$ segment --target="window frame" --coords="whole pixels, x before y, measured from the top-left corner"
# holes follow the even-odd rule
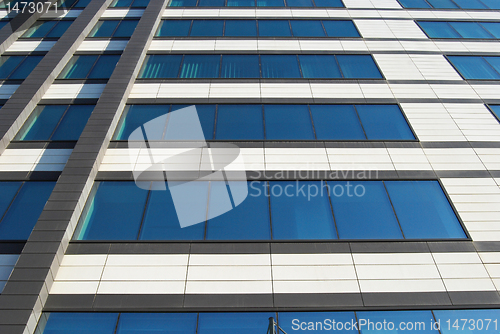
[[[134,21],[139,22],[139,18],[131,18],[124,17],[122,18],[107,18],[98,20],[97,22],[89,33],[86,37],[86,39],[93,40],[129,40],[133,33],[130,36],[126,37],[120,36],[116,37],[114,36],[124,21]],[[105,36],[97,36],[99,37],[90,36],[100,22],[105,22],[107,21],[119,21],[119,22],[111,34],[111,36],[103,37]],[[96,32],[97,32],[100,27],[98,27]]]
[[[498,71],[488,62],[483,58],[487,57],[485,58],[492,57],[499,58],[500,60],[500,56],[491,56],[469,55],[461,55],[447,54],[443,56],[445,57],[445,58],[457,73],[461,76],[462,80],[469,81],[475,80],[478,81],[492,81],[496,82],[500,81],[500,71]],[[480,58],[484,60],[490,66],[493,71],[499,75],[499,79],[490,78],[486,79],[470,78],[470,79],[465,77],[459,70],[457,66],[453,63],[449,57],[471,57]]]
[[[2,79],[0,79],[0,82],[10,81],[15,82],[21,82],[27,78],[36,67],[42,61],[44,56],[45,56],[46,52],[31,52],[33,53],[22,55],[5,53],[0,56],[3,57],[23,57],[23,58],[10,72],[6,78]],[[11,76],[18,70],[22,67],[25,62],[29,57],[41,57],[40,61],[37,64],[32,70],[29,74],[27,74],[26,78],[22,79],[15,78],[11,79]]]
[[[454,21],[432,20],[417,20],[415,21],[424,34],[430,39],[458,40],[464,39],[465,40],[479,40],[484,41],[499,40],[500,38],[496,38],[486,27],[481,24],[484,23],[495,23],[497,22],[477,21]],[[458,30],[454,29],[456,28],[451,25],[451,23],[476,23],[489,34],[493,37],[491,38],[473,38],[463,37]],[[456,32],[460,37],[431,37],[421,25],[420,23],[444,23],[448,24],[449,28]]]
[[[78,53],[73,54],[72,56],[65,65],[57,76],[55,80],[57,81],[61,80],[66,82],[70,80],[84,81],[107,82],[110,78],[89,78],[94,69],[102,56],[119,56],[118,63],[121,57],[122,53],[113,51],[114,52],[107,52],[98,54]],[[68,65],[75,56],[81,57],[90,56],[98,56],[86,74],[85,78],[64,78],[60,75],[67,69]],[[113,72],[116,67],[113,69]],[[111,73],[110,77],[113,74]]]

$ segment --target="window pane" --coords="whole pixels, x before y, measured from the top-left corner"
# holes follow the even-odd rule
[[[259,60],[258,55],[222,55],[222,61],[221,78],[260,78],[259,64]]]
[[[138,23],[138,20],[125,20],[120,23],[120,24],[113,37],[131,37]]]
[[[25,58],[25,59],[15,71],[10,75],[9,79],[26,79],[26,78],[33,70],[43,58],[43,56],[29,56]]]
[[[497,71],[495,72],[500,73],[500,57],[482,57]]]
[[[7,209],[11,203],[14,197],[22,184],[22,182],[0,182],[0,219],[4,214]]]
[[[171,37],[181,36],[182,37],[188,37],[189,31],[191,24],[191,20],[163,20],[161,25],[158,31],[156,36]]]
[[[446,325],[440,327],[442,334],[456,334],[460,333],[477,334],[483,333],[486,334],[494,334],[498,333],[498,320],[500,316],[500,310],[496,309],[479,310],[475,309],[473,310],[434,310],[433,312],[437,321]],[[480,324],[481,329],[477,329],[477,325],[475,330],[462,330],[462,324],[465,322],[461,319],[468,319],[468,321],[473,320],[469,323]],[[459,326],[453,327],[454,323]],[[448,329],[448,320],[450,324]],[[485,319],[491,319],[490,321]]]
[[[420,238],[467,238],[455,214],[441,188],[437,181],[385,181],[387,189],[403,231],[405,238],[419,239]]]
[[[490,109],[492,110],[494,114],[497,118],[498,119],[500,119],[500,105],[489,105]]]
[[[127,140],[132,132],[152,119],[159,117],[167,113],[170,107],[169,105],[127,105],[125,108],[119,124],[118,125],[113,139],[118,140]],[[152,132],[148,140],[161,140],[163,136],[163,133]]]
[[[487,8],[484,4],[477,0],[454,0],[455,3],[459,6],[464,9],[487,9]]]
[[[239,37],[241,36],[245,37],[250,36],[257,36],[256,24],[256,20],[226,20],[225,25],[225,36],[235,36]]]
[[[340,239],[402,239],[401,231],[385,189],[384,184],[380,181],[368,181],[364,182],[348,181],[329,181],[331,201]]]
[[[130,7],[133,1],[134,0],[115,0],[111,5],[110,7]]]
[[[203,36],[216,37],[223,36],[223,32],[224,20],[194,20],[192,26],[190,36]]]
[[[313,5],[312,0],[286,0],[286,3],[288,7],[313,7]]]
[[[55,185],[55,182],[25,182],[0,223],[0,240],[27,240],[33,229]]]
[[[120,55],[102,55],[98,60],[95,66],[92,70],[89,76],[90,79],[109,79],[115,69],[116,65],[120,58]]]
[[[486,31],[480,24],[473,22],[450,22],[450,25],[464,38],[483,38],[490,39],[494,37]]]
[[[255,334],[267,329],[269,324],[269,317],[276,317],[274,312],[270,313],[200,313],[199,317],[198,334],[216,334],[227,333],[250,334]]]
[[[257,6],[260,7],[283,7],[285,6],[284,1],[285,0],[257,0]]]
[[[264,140],[263,120],[262,105],[218,105],[217,120],[216,139],[227,140]]]
[[[148,55],[145,60],[144,64],[140,72],[139,78],[177,78],[179,71],[180,64],[182,60],[182,55]]]
[[[111,37],[116,28],[120,22],[121,21],[115,20],[108,20],[106,21],[99,21],[89,35],[89,37]]]
[[[145,206],[148,191],[141,189],[133,182],[100,182],[95,185],[97,188],[94,197],[90,196],[80,219],[79,228],[75,234],[77,240],[137,240],[140,225]]]
[[[153,190],[150,195],[139,239],[142,240],[203,240],[205,231],[205,222],[182,228],[179,221],[168,184],[165,190]],[[192,210],[206,212],[208,196],[208,182],[189,182],[188,187],[197,198],[194,203],[203,202],[203,205],[192,206]],[[179,181],[179,186],[183,185]]]
[[[438,330],[432,328],[430,321],[434,319],[431,311],[418,311],[414,310],[412,311],[385,311],[363,312],[356,312],[358,323],[362,321],[362,318],[367,324],[369,320],[372,323],[390,323],[392,322],[397,330],[391,331],[381,330],[383,331],[372,330],[374,329],[366,325],[360,328],[360,334],[364,334],[380,332],[385,333],[391,332],[400,333],[408,333],[417,332],[420,334],[440,334]],[[406,328],[412,328],[412,330],[403,330],[399,328],[400,323],[409,326]],[[447,324],[441,326],[445,327]]]
[[[310,116],[308,108],[306,105],[265,105],[264,111],[265,117],[265,123],[266,139],[271,140],[315,140]]]
[[[337,59],[341,69],[344,78],[382,78],[382,76],[370,55],[337,55]]]
[[[72,140],[78,140],[94,108],[94,105],[74,105],[69,107],[69,109],[54,133],[51,140],[63,140],[67,141]]]
[[[301,78],[299,68],[297,61],[297,57],[294,55],[261,55],[260,57],[261,61],[262,75],[263,78]]]
[[[147,7],[148,3],[149,5],[150,0],[134,0],[134,1],[131,7],[134,8],[142,8]]]
[[[326,32],[329,37],[360,37],[360,36],[353,22],[351,21],[344,21],[324,20],[323,22]],[[316,0],[317,4],[318,0]]]
[[[70,333],[79,334],[113,334],[117,323],[118,314],[102,313],[50,313],[47,323],[43,332],[43,334],[66,334]]]
[[[396,105],[356,105],[357,110],[368,140],[411,140],[415,138],[410,129],[398,106]]]
[[[60,21],[50,32],[46,37],[54,38],[58,38],[62,36],[73,22],[74,21]]]
[[[461,36],[446,22],[418,22],[418,23],[427,35],[431,38],[460,38]]]
[[[198,133],[193,133],[192,126],[190,120],[182,119],[181,120],[189,124],[180,123],[178,118],[174,126],[168,121],[166,131],[164,138],[171,140],[196,140],[205,139],[209,140],[213,139],[214,132],[215,112],[215,105],[195,105],[199,120],[202,127],[204,138],[199,138]],[[189,105],[172,105],[172,111],[191,106]]]
[[[312,115],[317,138],[319,140],[364,140],[366,138],[353,105],[310,105]]]
[[[171,0],[168,5],[168,7],[195,7],[197,2],[197,0]]]
[[[88,55],[84,56],[73,56],[70,60],[66,66],[62,71],[58,78],[69,79],[85,79],[96,60],[97,60],[98,56],[92,55]]]
[[[222,214],[207,221],[207,240],[271,240],[268,197],[265,196],[264,189],[266,182],[250,182],[247,184],[253,188],[249,188],[249,195],[245,198],[241,204],[226,212],[226,209],[232,207],[231,201],[228,197],[228,187],[225,182],[219,181],[211,181],[209,205],[208,212],[209,216],[214,216],[221,212]],[[245,182],[237,181],[229,181],[229,186],[233,189],[233,187],[246,187]],[[240,328],[238,332],[244,331],[244,328]]]
[[[500,79],[500,75],[481,57],[473,56],[449,56],[448,58],[460,73],[465,79]]]
[[[294,319],[298,319],[302,322],[308,323],[313,322],[315,325],[318,321],[324,324],[325,319],[336,321],[334,325],[329,327],[329,330],[327,326],[319,327],[313,332],[326,333],[333,332],[343,334],[359,333],[355,330],[349,331],[340,329],[340,325],[336,325],[342,322],[342,329],[345,323],[350,323],[348,324],[356,323],[355,312],[278,312],[279,326],[287,333],[295,333],[297,332],[302,334],[309,331],[305,331],[299,330],[295,324]],[[319,329],[323,327],[323,330]]]
[[[402,5],[405,8],[431,8],[431,6],[424,0],[398,0]]]
[[[498,22],[482,22],[481,25],[487,30],[496,38],[500,38],[500,23]]]
[[[314,0],[316,7],[334,7],[343,8],[344,6],[341,0]]]
[[[67,105],[52,105],[50,106],[37,106],[30,116],[30,117],[23,126],[23,127],[14,140],[49,140],[56,126],[67,108]]]
[[[225,5],[225,0],[200,0],[198,6],[201,7],[224,7]]]
[[[500,2],[497,1],[499,0],[481,0],[481,2],[488,6],[491,9],[500,9]]]
[[[291,36],[290,28],[288,20],[258,20],[259,32],[259,36],[264,37],[286,37]]]
[[[237,7],[255,7],[255,0],[227,0],[227,6],[230,7],[234,6]]]
[[[451,0],[426,0],[435,8],[458,8],[458,6],[454,4]]]
[[[218,78],[219,76],[220,58],[222,57],[219,55],[185,55],[181,68],[180,78]]]
[[[197,313],[123,313],[122,312],[116,334],[143,334],[147,333],[162,334],[195,334],[197,322]]]
[[[324,181],[283,181],[281,182],[270,182],[271,206],[273,239],[283,240],[290,239],[337,239],[336,231],[328,196],[328,191]]]
[[[302,72],[303,78],[341,78],[340,70],[339,69],[334,55],[299,55],[299,60]]]
[[[22,35],[22,37],[29,38],[42,38],[54,27],[57,22],[55,21],[37,21],[26,31],[27,32]]]
[[[0,79],[6,79],[9,75],[18,65],[25,57],[23,56],[0,56]]]
[[[91,0],[79,0],[74,7],[75,8],[84,8],[89,4]]]
[[[293,34],[296,37],[324,37],[325,33],[320,20],[290,20],[291,25]]]

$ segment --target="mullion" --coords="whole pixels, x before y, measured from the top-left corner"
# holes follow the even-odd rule
[[[384,188],[389,200],[392,209],[397,222],[402,234],[404,240],[406,240],[407,239],[404,234],[404,232],[398,217],[392,201],[386,186],[385,181],[382,181]]]
[[[192,20],[191,21],[190,26],[188,30],[188,33],[186,37],[190,37],[191,35],[192,28],[194,23],[194,19]]]
[[[487,57],[481,57],[488,65],[494,72],[495,73],[497,73],[500,77],[500,72],[495,69],[493,65],[492,65],[487,61]]]
[[[48,140],[51,141],[52,138],[55,132],[57,131],[58,127],[62,121],[62,120],[68,112],[71,106],[72,105],[68,105],[67,107],[61,116],[59,120],[55,126],[52,132],[49,136]]]
[[[17,191],[10,202],[2,216],[0,218],[0,224],[1,224],[6,214],[7,214],[22,188],[26,182],[27,181],[23,181],[19,187]]]
[[[98,55],[95,61],[89,70],[87,74],[84,79],[88,79],[88,78],[90,74],[93,70],[95,67],[97,63],[100,59],[102,55]],[[81,56],[86,56],[84,55],[78,55]]]
[[[4,80],[9,80],[12,74],[23,65],[26,60],[29,56],[24,56],[24,57],[14,69],[8,74]],[[12,56],[7,56],[10,57],[14,57]]]
[[[318,140],[316,133],[315,125],[314,124],[314,120],[312,116],[312,111],[311,113],[310,105],[308,104],[306,105],[308,110],[311,122],[311,126],[312,126],[314,136],[314,140]]]
[[[113,38],[115,34],[119,28],[123,21],[124,20],[116,20],[119,21],[119,22],[110,36],[110,38]]]
[[[332,215],[335,229],[337,237],[337,240],[340,240],[340,236],[338,231],[338,227],[336,221],[331,198],[330,189],[327,180],[323,180],[323,181],[326,185],[327,192],[329,205],[331,210]]]
[[[140,237],[144,223],[145,218],[147,210],[151,195],[152,191],[152,183],[155,181],[151,181],[150,184],[150,188],[146,197],[145,205],[143,211],[140,224],[138,231],[137,238],[136,240],[140,240]]]
[[[337,58],[337,55],[334,55],[335,60],[336,62],[337,68],[338,68],[341,75],[341,78],[345,78],[341,67],[339,62]]]
[[[368,136],[367,135],[364,127],[358,112],[356,106],[357,105],[353,105],[354,109],[355,112],[358,120],[362,129],[366,140],[368,140]]]
[[[464,38],[461,33],[456,30],[450,23],[451,22],[446,22],[447,25],[454,31],[462,38]]]
[[[217,103],[215,106],[214,119],[214,129],[212,135],[212,139],[216,140],[216,134],[218,122],[217,123],[218,117],[218,109],[219,105]]]

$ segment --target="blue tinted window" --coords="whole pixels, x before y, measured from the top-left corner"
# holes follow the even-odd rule
[[[150,197],[147,205],[143,224],[139,238],[141,240],[202,240],[204,237],[205,227],[204,223],[194,225],[182,228],[179,221],[171,194],[169,186],[166,184],[166,190],[155,190],[151,191]],[[188,186],[191,191],[196,195],[197,200],[196,205],[187,210],[202,210],[206,211],[208,197],[208,183],[202,182],[190,182]],[[179,181],[179,186],[183,185]],[[203,204],[198,203],[198,199]]]
[[[227,0],[227,6],[230,7],[234,6],[237,7],[254,7],[255,5],[255,0]]]
[[[331,332],[343,334],[348,333],[354,334],[359,332],[356,330],[344,330],[344,324],[349,323],[349,324],[356,323],[355,313],[353,312],[278,312],[279,326],[287,333],[297,333],[303,334],[309,332],[308,330],[303,330],[297,329],[296,320],[294,323],[294,319],[299,319],[301,322],[318,324],[319,321],[323,326],[315,328],[314,332],[325,333],[331,333]],[[331,320],[325,324],[325,319]],[[342,328],[337,324],[342,323]],[[336,321],[335,322],[332,327],[332,321]]]
[[[458,7],[455,3],[450,0],[426,0],[435,8],[458,8]]]
[[[99,21],[89,35],[89,37],[111,37],[113,34],[120,21],[116,20],[109,20],[105,21]]]
[[[55,185],[55,182],[25,182],[0,223],[0,239],[5,240],[27,240],[41,213]]]
[[[19,189],[22,184],[22,182],[0,182],[0,219],[1,219],[10,205],[14,197],[17,193]]]
[[[194,20],[192,26],[190,36],[207,36],[214,37],[223,36],[223,32],[224,22],[223,20]]]
[[[291,24],[293,35],[297,37],[325,37],[325,32],[321,23],[321,21],[317,20],[291,20],[290,22]]]
[[[133,0],[114,0],[110,7],[130,7],[133,2]]]
[[[300,73],[296,55],[260,55],[261,60],[262,78],[301,78]]]
[[[62,21],[58,22],[56,26],[50,31],[46,37],[53,38],[58,38],[62,36],[73,22],[74,21],[70,21],[64,20],[66,21]]]
[[[262,329],[267,330],[269,323],[269,317],[275,317],[275,313],[200,313],[199,315],[198,334],[216,334],[227,333],[250,334],[254,334],[259,333]]]
[[[94,105],[74,105],[69,107],[69,108],[56,129],[52,136],[51,140],[78,140],[94,108]]]
[[[460,8],[467,9],[487,9],[487,8],[481,1],[477,0],[454,0],[454,1]]]
[[[310,105],[312,115],[317,138],[319,140],[362,140],[366,139],[364,132],[357,115],[354,106],[350,105]]]
[[[313,7],[313,3],[312,0],[286,0],[286,3],[288,7]]]
[[[352,21],[344,21],[325,20],[323,23],[328,37],[360,37],[358,32]]]
[[[159,29],[156,36],[173,37],[179,36],[184,37],[188,37],[189,31],[191,24],[191,20],[163,20]]]
[[[288,20],[258,20],[259,32],[259,36],[268,37],[286,37],[291,36],[290,28]]]
[[[220,58],[222,57],[219,55],[185,55],[183,61],[180,74],[180,78],[218,78],[219,76]]]
[[[431,6],[424,0],[398,0],[404,8],[431,8]]]
[[[47,323],[43,332],[43,334],[65,334],[69,333],[80,334],[113,334],[117,323],[118,314],[102,313],[50,313]]]
[[[14,69],[22,62],[25,57],[23,56],[0,56],[0,79],[7,79]]]
[[[480,24],[496,38],[500,38],[500,22],[481,22]]]
[[[33,112],[21,130],[16,137],[16,140],[49,140],[55,128],[68,107],[64,105],[54,105],[50,106],[38,106]]]
[[[344,6],[341,0],[314,0],[316,7],[344,7]]]
[[[201,7],[224,7],[225,3],[225,0],[200,0],[198,6]]]
[[[460,34],[454,29],[446,22],[418,22],[418,23],[430,38],[461,38]]]
[[[402,228],[405,238],[411,238],[415,239],[424,238],[465,238],[466,236],[458,220],[440,186],[437,181],[386,181],[385,183],[391,200],[394,206],[395,211]]]
[[[411,131],[398,106],[394,105],[356,105],[357,110],[368,140],[410,140],[415,138]]]
[[[263,140],[264,138],[263,120],[262,105],[218,105],[217,120],[216,139],[229,140]]]
[[[38,21],[26,31],[27,32],[22,35],[22,37],[29,38],[42,38],[46,36],[51,29],[55,26],[57,22],[55,21]]]
[[[260,78],[259,64],[259,60],[258,55],[222,55],[222,59],[221,78]]]
[[[486,61],[487,62],[494,68],[497,73],[500,73],[500,57],[483,57]]]
[[[299,60],[302,72],[303,78],[341,78],[340,70],[339,69],[334,55],[299,55]]]
[[[260,7],[283,7],[285,6],[284,1],[285,0],[257,0],[257,6]]]
[[[370,55],[337,55],[337,59],[342,72],[344,78],[382,78],[382,76]]]
[[[134,1],[131,7],[134,8],[138,8],[147,7],[148,3],[149,5],[150,0],[134,0]]]
[[[450,22],[450,25],[464,38],[481,38],[490,39],[494,37],[486,31],[480,24],[473,22]]]
[[[496,0],[481,0],[482,4],[483,3],[491,9],[500,9],[500,2],[499,2]]]
[[[266,182],[249,182],[248,185],[254,187],[249,190],[249,195],[244,199],[242,203],[225,213],[226,209],[232,207],[231,203],[236,201],[233,197],[232,201],[228,198],[228,191],[237,187],[247,187],[247,183],[239,181],[229,181],[229,188],[224,181],[211,181],[208,215],[214,216],[218,213],[224,213],[207,221],[207,240],[269,240],[271,237],[270,227],[268,198],[264,193]]]
[[[379,181],[356,182],[352,181],[329,181],[331,201],[340,239],[402,239],[402,235],[401,231],[385,189],[383,182]]]
[[[337,239],[337,235],[328,196],[328,191],[324,181],[285,181],[281,182],[270,182],[271,207],[273,230],[273,239]],[[306,189],[305,193],[300,191],[300,189]]]
[[[91,0],[80,0],[75,4],[74,8],[84,8],[89,4]]]
[[[439,331],[431,327],[431,321],[433,318],[431,311],[376,311],[372,312],[356,312],[359,324],[364,323],[366,326],[360,326],[360,333],[363,334],[382,332],[409,333],[416,332],[423,334],[439,334]],[[392,322],[397,330],[391,331],[377,330],[367,325],[369,322],[374,323],[388,323]],[[400,324],[406,325],[408,329],[400,329]]]
[[[169,7],[192,7],[196,6],[197,0],[171,0],[168,4]]]
[[[232,36],[241,37],[239,36],[248,37],[257,36],[257,29],[255,20],[226,20],[225,25],[225,36]]]
[[[161,334],[196,334],[197,314],[195,313],[125,313],[121,314],[116,334],[144,334],[145,332]]]
[[[131,37],[138,23],[138,20],[123,20],[119,25],[113,36],[114,37]]]
[[[148,55],[145,60],[142,68],[139,74],[139,78],[177,78],[179,72],[179,68],[182,60],[182,55]]]
[[[58,78],[67,79],[82,79],[86,78],[89,72],[98,58],[98,56],[92,55],[87,55],[83,56],[73,56],[65,67],[60,74]]]
[[[42,56],[29,56],[24,59],[24,60],[14,71],[10,76],[9,79],[24,79],[29,75],[42,59],[44,57]]]
[[[138,235],[148,191],[140,188],[133,182],[101,182],[95,184],[95,194],[90,196],[80,220],[80,230],[76,232],[76,239],[81,240],[136,240]]]
[[[265,123],[266,139],[271,140],[315,140],[309,111],[307,105],[266,105],[264,110],[265,118]]]
[[[114,139],[119,140],[127,140],[132,132],[149,121],[167,113],[169,109],[169,106],[161,105],[128,105],[125,109],[115,132]],[[148,137],[148,140],[159,140],[163,138],[163,133],[158,133],[159,137],[154,137],[158,134],[155,132],[152,137]]]
[[[120,55],[103,55],[99,57],[99,58],[90,73],[88,78],[93,79],[106,79],[110,78],[120,58]]]
[[[174,125],[171,125],[174,123],[167,122],[167,127],[165,132],[164,139],[171,140],[196,140],[205,139],[209,140],[213,139],[214,133],[215,109],[215,105],[195,105],[199,121],[202,127],[204,138],[199,137],[198,133],[193,133],[192,127],[192,123],[185,119],[177,119]],[[191,105],[172,105],[172,112],[189,106]]]
[[[497,118],[498,119],[500,119],[500,105],[489,105],[490,109],[492,110],[494,114]]]
[[[465,79],[500,79],[500,74],[496,72],[490,64],[486,60],[481,57],[475,56],[449,56],[448,58],[455,67]]]
[[[484,310],[472,309],[470,310],[435,310],[433,311],[436,321],[446,325],[440,325],[441,333],[444,334],[456,334],[460,333],[477,334],[483,333],[488,334],[497,334],[499,328],[498,319],[500,319],[500,309],[488,309]],[[466,325],[462,319],[467,319]],[[474,328],[471,324],[475,324]]]

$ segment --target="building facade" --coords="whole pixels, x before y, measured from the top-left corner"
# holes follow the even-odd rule
[[[496,0],[71,0],[34,3],[32,14],[28,3],[3,1],[0,35],[0,286],[0,333],[212,333],[232,330],[247,333],[314,331],[381,332],[389,331],[499,333],[500,307],[500,3]]]

